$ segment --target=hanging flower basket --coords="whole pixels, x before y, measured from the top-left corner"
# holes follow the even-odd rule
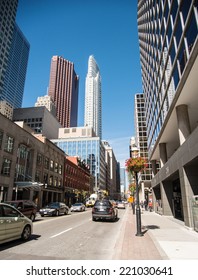
[[[145,158],[141,157],[136,157],[138,158],[129,158],[129,159],[125,161],[126,170],[131,173],[135,172],[139,172],[147,168],[148,164],[147,165],[147,160]]]

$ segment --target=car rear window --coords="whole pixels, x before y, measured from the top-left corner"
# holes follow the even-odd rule
[[[109,206],[112,204],[108,201],[96,201],[95,206]]]

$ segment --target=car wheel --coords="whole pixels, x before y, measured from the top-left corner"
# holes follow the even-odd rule
[[[44,215],[41,215],[41,217],[44,217]]]
[[[35,214],[32,213],[30,217],[30,219],[33,223],[35,220]]]
[[[22,233],[21,237],[23,241],[28,241],[26,240],[30,239],[31,233],[31,227],[28,225],[26,225]]]
[[[92,217],[92,221],[96,221],[96,218],[94,217]]]
[[[68,213],[68,210],[66,208],[64,214],[65,215],[69,214]]]
[[[58,209],[55,213],[55,216],[59,216],[59,212]]]

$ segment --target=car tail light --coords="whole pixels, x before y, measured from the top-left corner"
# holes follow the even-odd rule
[[[109,208],[109,213],[112,213],[113,211],[113,209],[111,208]]]
[[[92,213],[96,212],[95,211],[95,207],[92,208]]]

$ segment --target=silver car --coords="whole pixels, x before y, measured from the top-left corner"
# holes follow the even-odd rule
[[[19,239],[21,238],[24,242],[31,238],[30,237],[32,233],[33,228],[33,224],[32,221],[25,216],[19,211],[15,208],[10,205],[4,203],[0,203],[0,244],[10,241],[14,240]]]
[[[86,208],[84,204],[82,203],[76,203],[72,205],[70,210],[72,211],[70,212],[80,212],[85,211],[85,207]]]

